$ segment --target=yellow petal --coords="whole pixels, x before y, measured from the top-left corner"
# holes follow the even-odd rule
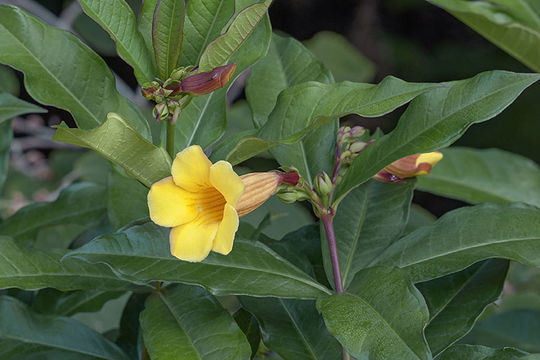
[[[199,262],[205,259],[208,255],[211,249],[218,227],[218,223],[207,224],[203,224],[193,221],[186,224],[172,228],[169,237],[170,243],[170,247],[172,255],[182,260],[193,262]]]
[[[436,152],[423,153],[419,155],[417,159],[416,160],[416,166],[418,166],[422,163],[428,163],[433,166],[437,163],[442,159],[443,155],[441,152],[436,151]]]
[[[184,224],[193,220],[197,215],[197,210],[193,203],[193,194],[177,186],[173,181],[172,177],[168,177],[157,182],[152,185],[147,197],[150,216],[153,222],[161,226],[168,227],[172,227]]]
[[[177,154],[173,162],[171,172],[175,183],[186,190],[193,192],[197,192],[201,189],[209,186],[209,180],[210,168],[212,164],[203,151],[201,147],[196,144],[185,149]]]
[[[220,253],[226,256],[231,251],[233,247],[234,237],[239,225],[239,218],[237,213],[234,207],[230,204],[226,204],[224,210],[223,218],[218,228],[216,236],[213,243],[212,251]]]
[[[234,207],[237,203],[244,190],[244,185],[242,181],[232,168],[231,164],[225,161],[219,161],[210,167],[210,182],[224,197],[227,203],[231,204]]]

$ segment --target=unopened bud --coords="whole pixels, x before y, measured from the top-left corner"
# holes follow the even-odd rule
[[[443,154],[439,152],[431,152],[429,153],[417,154],[406,157],[393,162],[378,173],[374,178],[381,181],[390,182],[403,182],[403,179],[429,174],[433,166],[442,159]]]
[[[329,195],[331,193],[333,185],[331,179],[326,172],[323,171],[323,173],[316,176],[314,183],[314,187],[317,193],[321,196]]]
[[[210,71],[200,73],[186,77],[180,83],[180,89],[182,92],[189,93],[196,95],[202,95],[210,93],[225,86],[228,82],[233,74],[236,67],[236,62],[228,65],[217,67]]]
[[[161,120],[167,119],[170,114],[170,112],[168,107],[166,103],[160,103],[155,106],[153,111],[153,115],[158,121]]]

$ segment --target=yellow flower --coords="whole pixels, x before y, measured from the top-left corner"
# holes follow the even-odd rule
[[[177,154],[171,169],[172,176],[164,179],[153,184],[148,194],[148,204],[152,221],[159,225],[172,228],[169,236],[171,253],[179,259],[195,262],[204,260],[211,250],[223,254],[228,254],[232,249],[235,234],[238,228],[239,222],[236,206],[244,190],[244,185],[239,177],[233,170],[231,164],[225,161],[219,161],[214,164],[207,158],[200,146],[191,146]]]
[[[433,166],[441,160],[443,156],[443,154],[437,151],[436,152],[432,152],[412,155],[395,161],[386,167],[373,177],[376,179],[385,182],[404,182],[403,179],[429,174]]]
[[[178,153],[172,165],[172,176],[161,180],[153,184],[148,194],[148,205],[152,221],[161,226],[172,227],[169,238],[172,254],[179,259],[194,262],[205,260],[211,250],[226,255],[232,250],[234,237],[239,225],[239,217],[252,211],[264,203],[274,193],[282,182],[295,186],[299,178],[297,173],[265,172],[247,174],[240,177],[233,170],[231,164],[225,161],[219,161],[214,164],[207,158],[200,146],[194,145]]]

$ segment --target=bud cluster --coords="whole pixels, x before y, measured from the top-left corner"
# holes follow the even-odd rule
[[[368,140],[370,134],[361,126],[350,127],[346,126],[341,128],[338,130],[337,141],[337,156],[340,156],[336,160],[340,162],[338,178],[338,184],[347,169],[358,155],[361,152],[374,141],[374,139]]]

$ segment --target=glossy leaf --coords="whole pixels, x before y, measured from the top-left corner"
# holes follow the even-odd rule
[[[534,207],[519,204],[505,205],[484,204],[470,207],[465,207],[449,212],[431,225],[422,227],[400,239],[392,245],[376,259],[371,263],[376,264],[395,266],[405,269],[410,275],[414,281],[424,281],[452,273],[462,269],[480,260],[491,258],[503,258],[515,260],[531,266],[540,266],[540,210]]]
[[[241,297],[240,301],[245,308],[256,317],[260,325],[264,344],[270,349],[278,354],[285,360],[327,360],[341,358],[341,350],[339,344],[328,332],[321,316],[317,311],[313,301],[273,298],[263,298]]]
[[[147,122],[133,104],[119,94],[115,87],[115,79],[103,60],[69,32],[53,28],[37,18],[16,7],[0,5],[0,61],[22,71],[25,75],[24,83],[27,91],[33,98],[42,103],[64,109],[70,112],[81,129],[90,129],[104,122],[107,112],[114,111],[129,119],[135,127],[144,137],[149,138],[150,134]],[[39,38],[28,34],[42,34]],[[65,67],[66,62],[73,66]]]
[[[28,248],[21,248],[10,239],[6,237],[0,237],[0,288],[10,288],[14,287],[27,290],[31,290],[49,287],[64,291],[83,289],[116,291],[134,289],[133,285],[116,277],[104,264],[90,265],[83,262],[70,259],[65,261],[61,258],[67,253],[63,250],[44,251]]]
[[[519,155],[496,149],[483,150],[455,147],[443,150],[444,158],[432,170],[429,176],[418,177],[418,189],[431,192],[444,196],[454,198],[472,203],[490,202],[495,203],[523,202],[540,207],[540,167],[533,161]]]
[[[141,314],[140,319],[145,345],[151,358],[156,360],[177,358],[180,353],[183,360],[246,360],[250,358],[250,347],[245,336],[231,316],[221,306],[217,300],[200,287],[185,285],[178,285],[149,296],[146,302],[145,309]]]
[[[47,288],[39,291],[35,296],[32,303],[32,310],[36,312],[49,315],[68,316],[83,312],[98,312],[108,300],[116,299],[125,293],[121,291],[83,291],[83,290],[68,292],[61,292],[57,290]]]
[[[375,65],[359,51],[358,47],[353,44],[344,36],[335,32],[325,31],[321,31],[305,42],[305,46],[319,58],[323,61],[326,67],[330,69],[336,81],[344,81],[367,82],[373,80],[375,73]]]
[[[208,43],[220,35],[221,31],[225,26],[234,13],[235,7],[235,0],[193,0],[187,2],[186,9],[186,17],[184,27],[184,33],[183,50],[180,59],[179,64],[183,66],[194,65],[198,64],[201,56]]]
[[[322,62],[318,59],[298,41],[293,38],[273,34],[267,55],[251,68],[249,77],[246,83],[246,97],[252,111],[254,124],[259,128],[265,123],[276,103],[279,93],[288,87],[308,81],[317,81],[323,83],[333,83],[332,74],[327,70]]]
[[[215,295],[238,294],[261,296],[274,296],[300,298],[311,298],[330,293],[328,289],[317,283],[303,272],[259,242],[235,239],[234,250],[227,256],[211,253],[207,259],[200,263],[190,263],[176,259],[170,253],[168,237],[168,230],[150,222],[140,225],[136,225],[118,233],[99,237],[88,244],[70,253],[68,257],[81,259],[93,263],[105,263],[124,279],[139,283],[147,283],[151,281],[163,281],[202,285]]]
[[[235,61],[237,65],[235,71],[228,84],[223,88],[207,95],[196,97],[185,109],[181,115],[180,121],[181,125],[176,126],[175,141],[176,151],[180,151],[189,146],[194,144],[198,144],[205,148],[213,143],[221,137],[224,133],[227,125],[226,100],[226,92],[239,74],[265,55],[270,41],[271,31],[269,17],[265,15],[249,37],[231,59],[231,63]],[[184,42],[184,52],[186,49],[186,43]],[[250,119],[245,119],[246,123]]]
[[[257,322],[256,318],[247,311],[241,308],[234,313],[234,319],[246,337],[250,345],[251,349],[251,360],[255,357],[258,351],[261,341],[261,335],[258,322]]]
[[[12,237],[17,240],[22,241],[34,240],[37,233],[41,228],[57,225],[75,224],[86,226],[96,223],[99,217],[105,214],[106,208],[106,188],[89,183],[77,183],[63,190],[55,201],[51,202],[42,202],[34,203],[22,208],[0,224],[0,234]]]
[[[415,285],[422,293],[427,303],[430,314],[430,320],[425,330],[425,335],[433,355],[438,355],[446,348],[469,332],[486,307],[499,298],[503,288],[509,265],[509,260],[492,259],[474,265],[460,272],[427,282]]]
[[[118,229],[135,220],[147,217],[149,216],[147,200],[148,189],[136,180],[122,175],[116,170],[112,170],[109,176],[107,212],[110,222],[114,229]]]
[[[43,315],[34,313],[23,303],[11,297],[0,296],[0,337],[4,346],[7,342],[13,345],[19,345],[23,344],[27,347],[32,347],[33,352],[52,350],[59,350],[70,353],[74,356],[85,355],[95,359],[116,360],[128,360],[127,356],[115,345],[98,333],[82,324],[70,318]],[[25,352],[25,357],[29,353],[21,346],[21,352]],[[15,357],[17,352],[12,352],[9,358]]]
[[[427,0],[443,8],[499,47],[535,71],[540,72],[540,8],[535,0],[519,0],[513,1],[503,0],[481,1],[473,2],[461,0]]]
[[[17,98],[9,93],[3,93],[0,88],[0,193],[6,179],[8,170],[8,159],[12,138],[12,124],[11,120],[13,117],[28,113],[41,113],[46,112],[46,110]]]
[[[406,226],[415,183],[414,180],[409,180],[407,184],[389,184],[371,180],[351,192],[338,208],[334,221],[334,226],[340,262],[341,273],[344,287],[348,287],[357,272],[364,268],[398,238]],[[333,274],[326,237],[323,235],[321,241],[324,257],[324,264],[328,279],[333,285]],[[321,229],[321,235],[325,230]]]
[[[226,64],[231,57],[242,45],[253,31],[257,25],[263,18],[267,12],[272,0],[264,0],[266,1],[250,5],[238,13],[227,30],[221,35],[207,45],[202,54],[199,61],[199,69],[202,71],[208,71],[214,68]]]
[[[378,85],[346,82],[334,84],[323,84],[315,82],[310,82],[297,85],[285,90],[279,95],[277,103],[268,120],[260,130],[257,138],[250,137],[240,140],[238,144],[229,154],[227,159],[233,163],[238,163],[280,144],[289,144],[273,148],[272,153],[282,166],[296,166],[308,183],[321,170],[330,171],[333,148],[336,139],[328,135],[324,138],[315,137],[313,142],[307,143],[299,142],[311,131],[318,127],[331,122],[335,122],[335,118],[354,113],[367,117],[374,117],[383,115],[406,103],[422,93],[440,85],[436,84],[408,83],[393,77],[387,77]]]
[[[471,124],[488,120],[496,116],[515,100],[521,92],[540,78],[540,74],[520,74],[503,71],[492,71],[479,74],[469,79],[446,83],[442,87],[426,93],[413,100],[401,117],[396,129],[376,141],[360,153],[345,176],[337,192],[337,198],[341,199],[352,189],[367,180],[387,165],[403,157],[417,153],[437,150],[448,146],[462,135]]]
[[[166,80],[177,66],[179,60],[182,47],[183,32],[185,9],[184,0],[158,0],[153,18],[153,28],[152,33],[153,47],[159,76],[162,80]]]
[[[400,270],[380,267],[375,267],[358,273],[349,288],[349,292],[318,299],[317,307],[322,314],[329,331],[334,335],[351,355],[356,358],[371,358],[384,360],[397,359],[407,360],[432,359],[423,335],[423,329],[427,323],[429,315],[427,307],[420,293]]]
[[[516,360],[520,359],[527,360],[533,360],[538,358],[532,355],[530,356],[525,352],[515,349],[509,348],[497,349],[480,346],[458,344],[460,345],[455,345],[446,350],[441,356],[437,357],[437,360],[453,360],[457,359],[478,360]]]
[[[170,175],[171,159],[164,149],[156,146],[141,136],[131,124],[115,114],[107,116],[107,121],[95,129],[88,131],[68,127],[64,125],[60,125],[54,135],[53,140],[64,142],[92,149],[107,159],[123,168],[127,174],[149,187],[154,183]]]
[[[156,72],[151,59],[151,55],[145,45],[143,37],[138,30],[135,15],[127,3],[123,0],[78,0],[86,14],[92,18],[104,28],[115,42],[118,54],[133,68],[137,81],[141,84],[153,80]]]
[[[493,315],[478,322],[473,329],[464,340],[468,343],[491,346],[509,346],[518,348],[529,352],[540,353],[540,310],[524,309],[517,309]]]

